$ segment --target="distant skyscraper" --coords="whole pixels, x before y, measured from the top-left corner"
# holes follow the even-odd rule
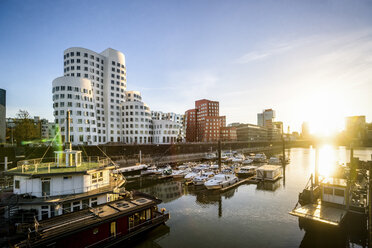
[[[5,143],[6,139],[6,90],[2,89],[0,89],[0,144],[3,143]]]
[[[302,129],[301,134],[302,138],[306,138],[309,137],[310,132],[309,130],[309,126],[307,122],[303,122],[302,125]]]
[[[271,127],[274,120],[276,116],[276,114],[274,110],[272,109],[265,109],[262,113],[258,113],[257,116],[257,124],[258,126]]]

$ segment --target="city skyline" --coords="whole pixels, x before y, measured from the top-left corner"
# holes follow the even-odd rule
[[[0,87],[7,90],[7,116],[12,117],[21,109],[27,109],[31,114],[53,120],[52,93],[51,81],[61,75],[63,51],[71,46],[84,47],[101,52],[108,47],[122,51],[126,57],[129,90],[140,90],[152,110],[180,113],[192,108],[192,103],[199,98],[220,101],[220,115],[226,115],[227,122],[257,123],[256,115],[268,107],[277,110],[277,120],[284,121],[285,129],[289,125],[292,131],[300,131],[303,120],[309,122],[311,129],[323,130],[325,134],[333,132],[332,127],[343,128],[346,115],[365,115],[371,122],[372,110],[368,107],[371,102],[369,95],[372,77],[368,70],[372,64],[370,53],[372,49],[371,4],[367,2],[338,2],[332,1],[307,3],[266,1],[260,3],[246,2],[200,2],[176,3],[163,1],[156,4],[149,2],[126,3],[113,1],[102,3],[81,2],[76,3],[39,1],[32,5],[19,2],[1,1],[0,27],[7,36],[1,40],[0,53],[4,59],[0,61],[1,71],[4,76],[0,80]]]

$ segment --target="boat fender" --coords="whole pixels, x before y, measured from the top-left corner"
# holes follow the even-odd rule
[[[165,214],[163,213],[167,210],[165,208],[161,208],[162,215],[163,214]]]

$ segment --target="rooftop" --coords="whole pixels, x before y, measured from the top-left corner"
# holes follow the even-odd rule
[[[84,174],[89,170],[112,169],[116,167],[107,160],[99,160],[96,162],[82,162],[80,166],[77,167],[73,166],[68,167],[64,166],[57,167],[56,163],[52,162],[48,163],[36,163],[31,160],[26,160],[21,163],[18,163],[17,167],[10,169],[6,172],[7,174],[18,175],[24,175],[39,176],[43,175],[62,174]]]
[[[347,185],[347,181],[346,179],[334,178],[325,178],[321,183],[322,185],[333,186],[337,186],[346,187]]]

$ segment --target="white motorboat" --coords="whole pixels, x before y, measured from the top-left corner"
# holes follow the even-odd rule
[[[214,153],[207,153],[204,157],[204,159],[209,160],[217,159],[217,155]]]
[[[201,175],[197,176],[193,178],[193,184],[196,185],[202,185],[209,179],[213,177],[214,177],[215,174],[216,173],[208,171],[210,172],[202,172]]]
[[[256,171],[257,167],[255,166],[242,166],[244,167],[240,167],[237,172],[236,171],[237,176],[244,177],[252,176],[256,174]]]
[[[243,165],[246,165],[254,163],[253,162],[253,160],[249,158],[248,158],[243,161],[242,162]]]
[[[267,158],[265,154],[263,153],[260,153],[256,154],[253,160],[255,161],[253,162],[263,163],[267,161]]]
[[[280,165],[281,163],[280,159],[277,157],[273,157],[275,156],[271,157],[270,158],[268,162],[268,164],[276,165]]]
[[[155,174],[157,171],[157,167],[153,165],[154,166],[147,167],[147,169],[146,170],[142,170],[141,172],[141,176],[145,176]]]
[[[238,182],[238,178],[235,175],[231,174],[221,174],[223,173],[215,175],[213,178],[212,178],[205,182],[204,184],[207,189],[220,189],[234,184]]]
[[[194,167],[193,169],[192,167],[192,171],[186,174],[184,178],[187,181],[192,181],[194,177],[199,176],[201,171],[200,169]]]
[[[185,169],[187,170],[173,170],[171,176],[172,174],[173,178],[183,178],[191,171],[189,170]]]

